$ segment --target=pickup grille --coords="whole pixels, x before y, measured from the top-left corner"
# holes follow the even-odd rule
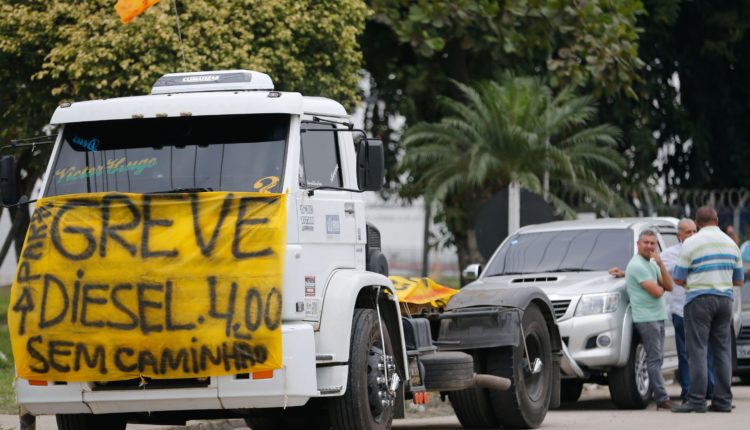
[[[563,315],[564,316],[572,300],[557,300],[552,302],[553,308],[556,319],[560,319]]]
[[[742,327],[742,328],[738,337],[737,336],[737,340],[746,340],[750,341],[750,326],[746,327]]]

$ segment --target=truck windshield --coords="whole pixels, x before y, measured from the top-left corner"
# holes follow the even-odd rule
[[[604,271],[616,266],[624,270],[633,254],[633,233],[626,229],[600,229],[596,230],[571,230],[518,234],[505,241],[496,256],[488,265],[487,276],[534,273],[586,271]]]
[[[281,114],[206,116],[99,121],[67,124],[64,128],[61,147],[55,160],[45,195],[49,196],[78,193],[101,192],[123,192],[146,193],[188,190],[213,191],[258,191],[281,192],[290,116]]]

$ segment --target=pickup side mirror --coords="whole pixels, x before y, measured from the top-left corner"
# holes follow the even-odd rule
[[[0,199],[4,205],[10,205],[18,202],[17,192],[15,158],[11,155],[6,155],[1,157],[0,158]]]
[[[357,154],[357,176],[359,189],[362,191],[378,191],[382,188],[384,180],[384,152],[382,140],[372,139],[363,139],[358,143]]]
[[[471,264],[465,268],[462,273],[464,280],[469,281],[473,281],[477,279],[481,273],[483,267],[479,264]]]

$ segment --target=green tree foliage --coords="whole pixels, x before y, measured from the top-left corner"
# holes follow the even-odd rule
[[[356,37],[363,31],[368,10],[362,2],[355,0],[334,1],[290,0],[268,2],[260,0],[225,1],[203,0],[177,1],[185,62],[180,52],[173,1],[162,1],[129,24],[121,24],[113,6],[114,0],[73,1],[69,0],[0,0],[0,93],[2,138],[39,134],[56,105],[62,100],[81,100],[148,93],[152,84],[159,76],[168,72],[244,68],[261,71],[271,75],[278,89],[332,97],[351,109],[359,100],[357,86],[362,60]]]
[[[482,259],[472,241],[474,218],[479,209],[493,194],[515,182],[532,191],[542,194],[542,179],[546,170],[553,179],[550,184],[549,200],[562,212],[572,216],[572,210],[559,195],[573,191],[587,196],[593,205],[603,208],[618,206],[626,210],[626,203],[616,196],[599,178],[600,173],[609,170],[622,170],[625,162],[615,149],[620,130],[608,124],[590,125],[598,113],[590,97],[577,97],[570,89],[564,89],[556,95],[538,78],[505,76],[501,82],[484,82],[471,87],[457,83],[461,96],[460,100],[441,97],[440,102],[446,113],[439,122],[417,124],[409,128],[404,137],[405,148],[404,165],[408,172],[418,172],[413,183],[407,185],[411,190],[439,203],[444,210],[444,220],[455,238],[461,266]]]
[[[639,99],[621,100],[607,107],[602,118],[616,123],[628,132],[624,140],[623,150],[631,154],[632,164],[629,173],[636,183],[647,177],[653,185],[659,179],[668,192],[685,188],[729,188],[750,187],[750,123],[747,119],[750,103],[750,0],[721,1],[645,0],[647,14],[640,16],[641,35],[639,55],[646,65],[641,71],[642,76],[634,87]]]
[[[437,121],[441,114],[434,101],[439,95],[462,96],[450,80],[468,84],[481,80],[495,79],[504,71],[512,71],[520,75],[544,76],[554,89],[571,86],[608,98],[625,98],[632,95],[641,65],[637,51],[638,29],[635,23],[644,10],[640,0],[612,1],[601,0],[577,1],[540,0],[536,1],[511,0],[503,2],[491,1],[434,1],[372,0],[373,13],[362,38],[365,66],[370,78],[369,93],[366,100],[368,128],[382,138],[388,149],[388,165],[394,165],[403,149],[392,126],[392,117],[404,116],[407,126],[420,121]],[[388,185],[396,190],[402,173],[391,169],[388,173]]]
[[[407,127],[420,121],[437,122],[443,114],[435,100],[443,94],[459,101],[465,96],[458,86],[450,84],[451,80],[465,84],[496,79],[505,72],[543,77],[555,91],[570,87],[601,97],[605,102],[633,97],[642,64],[638,56],[638,19],[645,11],[640,0],[611,1],[607,0],[572,1],[544,0],[471,1],[467,0],[441,1],[371,0],[373,13],[362,38],[362,47],[370,80],[367,108],[368,128],[382,138],[388,149],[388,165],[392,165],[405,152],[393,127],[393,117],[404,116]],[[467,232],[474,220],[468,220],[471,209],[448,198],[437,216],[465,220],[450,225],[449,237],[458,243],[467,240]],[[412,169],[407,173],[391,169],[388,173],[389,187],[398,190],[401,177],[420,182],[420,172]],[[407,198],[416,197],[423,189],[408,186],[400,188],[400,194]],[[620,171],[612,171],[613,185],[622,179]]]

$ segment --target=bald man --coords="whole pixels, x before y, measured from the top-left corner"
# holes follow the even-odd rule
[[[706,412],[707,409],[714,412],[732,412],[731,375],[732,371],[731,332],[733,286],[742,286],[744,277],[739,249],[734,241],[719,229],[717,213],[711,206],[703,206],[696,213],[696,225],[699,231],[684,241],[673,275],[674,282],[685,287],[686,293],[684,317],[687,353],[690,364],[690,385],[686,403],[673,408],[671,412]],[[707,351],[709,344],[713,352],[714,390],[711,406],[706,407],[707,374]]]
[[[681,386],[681,392],[680,396],[683,403],[687,401],[687,396],[690,383],[689,365],[685,343],[684,318],[685,291],[683,287],[675,284],[672,291],[669,301],[669,310],[675,331],[675,340],[678,356],[678,379]],[[697,232],[697,228],[693,220],[685,218],[679,221],[677,235],[678,243],[664,250],[661,255],[662,260],[668,271],[672,274],[677,264],[682,245],[685,240]],[[708,382],[708,392],[713,393],[713,382],[712,370],[710,365],[711,359],[709,359]]]

